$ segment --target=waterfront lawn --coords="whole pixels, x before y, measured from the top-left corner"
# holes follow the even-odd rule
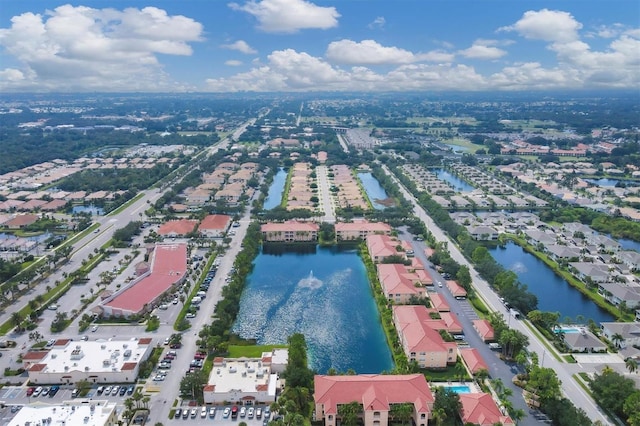
[[[274,349],[279,348],[287,348],[287,345],[280,345],[275,344],[275,345],[228,345],[229,358],[238,358],[242,357],[255,358],[260,358],[263,352],[270,352]]]

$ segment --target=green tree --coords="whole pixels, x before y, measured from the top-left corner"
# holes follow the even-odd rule
[[[611,411],[620,416],[624,415],[622,408],[625,401],[635,390],[635,386],[633,380],[626,378],[613,370],[604,370],[600,375],[596,374],[594,378],[590,383],[590,387],[594,398],[597,403],[604,408]]]
[[[457,419],[462,406],[459,396],[456,392],[448,388],[436,387],[434,406],[432,410],[444,410],[444,418],[449,419]]]
[[[347,426],[353,426],[357,425],[360,416],[363,411],[362,406],[358,401],[354,401],[349,403],[340,405],[338,407],[338,414],[341,420],[340,424]]]
[[[630,373],[633,373],[637,371],[638,367],[638,363],[635,359],[631,358],[628,358],[625,362],[626,367]]]
[[[180,395],[184,398],[198,401],[202,401],[203,395],[203,387],[207,381],[207,377],[203,370],[195,370],[194,372],[190,372],[185,375],[182,379],[180,383]]]
[[[414,408],[413,404],[409,403],[402,403],[398,404],[393,404],[390,408],[390,414],[391,418],[399,422],[403,425],[410,422],[414,412]]]
[[[627,421],[630,426],[640,426],[640,391],[634,391],[630,396],[625,399],[623,406],[623,411],[627,417]]]
[[[529,376],[529,380],[527,384],[527,390],[538,395],[539,399],[542,404],[549,400],[559,398],[561,395],[560,386],[561,388],[561,383],[553,369],[535,366],[531,370]]]

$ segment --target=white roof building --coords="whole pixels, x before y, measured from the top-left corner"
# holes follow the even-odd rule
[[[76,425],[99,426],[114,426],[118,424],[118,419],[115,402],[79,399],[79,400],[68,401],[55,405],[38,402],[24,406],[8,421],[7,426],[42,425]]]
[[[260,403],[270,403],[275,401],[277,389],[280,385],[278,373],[284,370],[289,352],[285,349],[280,349],[264,353],[261,359],[249,358],[226,359],[221,357],[214,359],[213,367],[209,377],[208,383],[203,390],[205,404],[221,404],[226,401],[231,403],[243,405],[254,405]]]
[[[81,380],[86,380],[92,383],[132,383],[137,379],[140,363],[148,358],[153,347],[151,338],[134,338],[130,340],[120,340],[72,341],[68,339],[61,339],[55,342],[52,348],[38,361],[25,366],[28,372],[30,382],[37,384],[62,384],[76,383]]]

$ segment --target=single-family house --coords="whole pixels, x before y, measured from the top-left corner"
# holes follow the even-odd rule
[[[640,324],[635,323],[615,322],[602,322],[601,325],[602,334],[618,348],[626,348],[627,346],[640,345]]]

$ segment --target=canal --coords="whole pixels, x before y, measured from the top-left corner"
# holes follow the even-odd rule
[[[243,338],[256,339],[259,344],[285,344],[289,335],[299,332],[304,334],[308,345],[309,367],[324,375],[331,367],[343,373],[351,368],[358,373],[380,373],[393,368],[392,358],[381,324],[364,265],[356,250],[336,247],[303,246],[290,248],[282,245],[265,245],[256,259],[240,304],[240,312],[232,330]]]
[[[433,171],[436,175],[437,178],[448,183],[453,186],[456,191],[467,192],[473,191],[475,188],[471,185],[444,169],[435,169],[431,171]]]
[[[266,210],[270,210],[280,205],[285,186],[287,175],[287,171],[280,167],[275,175],[271,185],[270,185],[267,196],[264,202],[263,209]]]
[[[369,172],[361,172],[357,174],[367,194],[369,199],[375,209],[380,210],[384,209],[387,207],[383,202],[388,199],[388,195],[384,189],[380,184],[376,178]]]
[[[505,268],[516,273],[520,281],[528,287],[529,291],[538,296],[538,309],[542,311],[560,312],[560,322],[566,317],[574,319],[579,315],[583,316],[585,320],[592,319],[597,323],[609,321],[616,321],[614,317],[602,309],[556,274],[540,260],[513,242],[508,242],[505,248],[500,247],[489,249],[495,260]]]

